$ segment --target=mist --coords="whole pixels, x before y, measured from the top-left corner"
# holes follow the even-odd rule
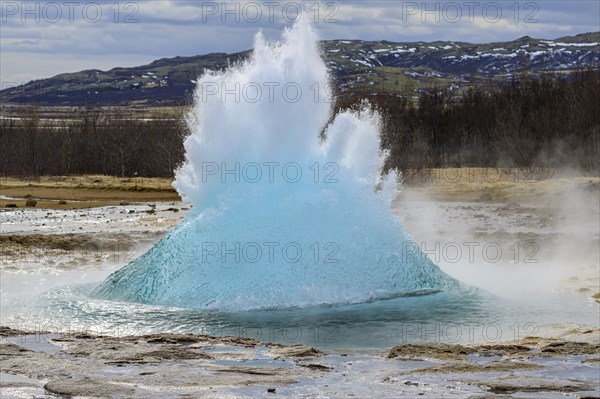
[[[446,174],[438,171],[425,178],[425,184],[404,184],[392,207],[421,250],[445,272],[463,282],[483,289],[501,297],[528,300],[544,298],[553,293],[574,293],[588,297],[599,291],[600,259],[600,204],[597,177],[587,177],[578,170],[566,169],[552,171],[552,178],[524,179],[514,170],[498,170],[484,173],[482,169],[457,169],[463,176]]]

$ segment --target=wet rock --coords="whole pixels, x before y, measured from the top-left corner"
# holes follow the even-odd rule
[[[178,347],[173,348],[166,348],[159,350],[147,352],[140,355],[140,357],[145,358],[153,358],[161,360],[167,360],[190,359],[212,359],[212,357],[205,353],[199,351],[195,351]]]
[[[441,344],[443,343],[434,344],[405,344],[394,347],[387,356],[389,358],[398,358],[421,359],[427,358],[444,359],[452,359],[463,358],[467,355],[472,354],[477,352],[476,348],[466,347],[461,345]]]
[[[263,376],[274,376],[279,374],[279,369],[275,368],[263,367],[229,367],[216,370],[219,372],[242,374],[256,375]]]
[[[179,334],[164,333],[160,334],[155,334],[143,336],[142,339],[149,343],[165,343],[169,344],[190,343],[196,343],[202,340],[201,336],[198,336],[190,334]]]
[[[477,353],[482,356],[501,356],[518,354],[527,353],[531,351],[530,347],[522,345],[499,344],[497,345],[485,345],[477,346]]]
[[[69,251],[80,249],[87,252],[94,251],[99,251],[103,248],[113,248],[116,244],[123,245],[130,243],[130,238],[125,235],[117,234],[113,234],[105,237],[97,238],[83,234],[71,234],[39,234],[17,235],[6,235],[0,236],[0,243],[10,245],[9,249],[13,249],[17,251],[31,248],[38,249],[55,249]]]
[[[488,201],[492,200],[492,196],[491,193],[487,192],[485,192],[480,195],[480,200],[484,201]]]
[[[279,357],[311,357],[322,356],[324,353],[310,346],[304,345],[295,345],[286,347],[276,348],[269,351],[272,354]]]
[[[61,342],[72,342],[76,340],[89,340],[97,338],[102,338],[102,336],[96,336],[83,332],[79,333],[65,334],[59,337],[52,339],[52,341]]]
[[[58,205],[67,205],[67,201],[63,200],[60,200],[58,203]]]
[[[78,339],[88,340],[92,339],[101,338],[104,336],[100,335],[92,335],[88,333],[84,332],[80,332],[82,333],[75,333],[73,334],[73,338]]]
[[[17,204],[11,203],[7,204],[6,203],[5,208],[18,208]]]
[[[569,380],[544,378],[513,375],[474,383],[495,394],[511,394],[519,392],[577,392],[589,390],[590,386],[582,382]]]
[[[532,363],[508,361],[504,360],[502,361],[496,361],[483,364],[466,362],[458,363],[448,363],[437,366],[433,366],[409,371],[408,374],[420,373],[431,374],[464,373],[497,372],[508,372],[524,370],[534,370],[543,369],[543,366]]]
[[[34,199],[28,199],[26,202],[26,207],[36,207],[37,205],[37,201]]]
[[[232,336],[224,336],[226,337],[217,338],[217,342],[228,344],[232,344],[247,347],[255,347],[260,345],[264,345],[265,343],[251,338]],[[273,344],[267,343],[267,345],[275,345],[280,346],[277,344]],[[212,338],[211,336],[211,340],[213,340]]]
[[[206,335],[183,334],[171,333],[158,333],[160,334],[155,334],[138,337],[133,337],[129,339],[141,339],[145,340],[149,343],[168,343],[172,344],[181,343],[193,343],[218,344],[230,344],[235,346],[254,347],[263,345],[266,346],[282,347],[285,346],[277,343],[269,343],[250,338],[234,336],[229,336],[217,337]]]
[[[32,351],[12,343],[4,343],[0,344],[0,359],[6,356],[9,357],[17,356],[21,356],[32,352]]]
[[[596,363],[600,364],[600,358],[596,357],[597,358],[588,358],[582,361],[582,363]]]
[[[428,384],[420,382],[415,382],[408,380],[403,379],[396,375],[389,375],[382,379],[382,383],[400,384],[404,385],[408,387],[414,387],[425,386]]]
[[[122,206],[128,206],[129,204],[129,202],[128,202],[122,201],[124,202],[120,202],[119,205]]]
[[[542,337],[536,336],[527,336],[522,339],[521,342],[522,343],[526,345],[536,346],[536,347],[547,343],[556,341],[555,339],[551,338],[550,339]]]
[[[46,390],[57,395],[111,398],[126,397],[136,391],[134,389],[118,385],[90,379],[61,379],[49,381],[44,387]]]
[[[558,342],[553,342],[541,348],[541,353],[564,354],[571,354],[575,355],[588,354],[600,354],[600,344],[594,344],[582,342],[560,341],[556,341]]]
[[[323,371],[328,371],[333,370],[333,367],[325,366],[325,365],[310,363],[312,364],[299,364],[299,366],[308,368],[312,370]]]
[[[531,346],[502,344],[497,345],[467,346],[440,344],[418,345],[405,345],[394,348],[401,354],[433,354],[443,362],[425,363],[422,369],[415,370],[411,367],[401,367],[393,361],[382,362],[381,356],[346,357],[341,363],[336,357],[310,358],[321,352],[306,345],[286,346],[261,342],[246,338],[183,334],[154,334],[138,336],[103,337],[84,333],[67,335],[53,341],[61,342],[59,353],[29,351],[10,343],[0,346],[0,361],[7,372],[17,375],[25,375],[46,382],[48,391],[67,397],[100,397],[123,398],[173,397],[173,391],[182,397],[221,397],[208,395],[207,387],[217,390],[242,389],[252,386],[253,392],[264,392],[268,389],[294,384],[303,393],[314,388],[306,386],[326,376],[332,365],[341,370],[337,376],[359,382],[356,386],[363,390],[370,386],[383,387],[383,391],[374,392],[372,397],[389,397],[389,383],[395,384],[408,397],[417,397],[421,391],[433,389],[432,394],[441,393],[449,386],[471,385],[470,390],[484,395],[468,397],[486,397],[496,392],[509,396],[513,392],[535,392],[529,396],[542,397],[545,391],[573,392],[588,391],[592,383],[584,379],[587,371],[598,363],[583,364],[580,357],[570,359],[571,363],[586,371],[565,379],[537,372],[545,367],[553,370],[553,366],[540,362],[537,351],[526,354],[527,359],[489,361],[471,361],[464,353],[480,353],[485,350],[509,355],[527,350]],[[420,377],[443,382],[424,389],[428,384],[418,381]],[[324,396],[335,396],[333,387],[323,392]],[[546,353],[544,357],[563,358],[562,354]],[[564,341],[545,341],[535,347]],[[366,370],[370,361],[374,369]],[[382,380],[389,372],[394,373],[389,377]],[[284,355],[278,360],[272,356]]]
[[[8,327],[4,326],[0,326],[0,337],[14,336],[19,335],[27,335],[36,334],[34,333],[28,332],[21,330],[15,329]]]
[[[267,391],[269,393],[276,393],[276,388],[268,388]]]

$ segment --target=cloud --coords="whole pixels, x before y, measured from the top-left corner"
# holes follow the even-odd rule
[[[57,54],[51,57],[41,57],[36,53],[19,53],[3,52],[0,61],[0,68],[7,78],[1,82],[3,88],[12,86],[24,83],[28,81],[38,79],[42,76],[54,76],[61,73],[74,72],[89,69],[101,69],[106,70],[115,67],[113,58],[108,58],[103,55],[89,56],[81,57],[75,54]],[[147,64],[153,61],[156,58],[152,56],[134,55],[122,55],[118,57],[119,66],[129,67]],[[5,61],[13,59],[19,59],[19,63]],[[27,64],[28,68],[20,67]],[[42,58],[44,63],[39,63]]]
[[[124,1],[105,0],[66,2],[45,0],[32,2],[2,1],[0,8],[2,42],[0,46],[1,81],[20,81],[24,79],[49,77],[81,66],[104,69],[165,57],[197,55],[212,52],[235,52],[250,48],[256,31],[261,30],[268,39],[277,39],[281,31],[296,15],[298,1],[220,1],[216,2],[180,0]],[[322,39],[351,39],[405,41],[423,41],[446,40],[473,42],[506,41],[525,35],[548,38],[600,30],[600,1],[481,2],[443,1],[439,2],[371,1],[324,1],[319,4],[307,1],[307,15],[314,21]],[[495,20],[498,9],[502,14]],[[62,8],[57,14],[56,4]]]

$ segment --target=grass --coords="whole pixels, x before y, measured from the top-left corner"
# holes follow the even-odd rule
[[[597,191],[600,184],[600,177],[576,176],[555,176],[556,172],[549,170],[532,171],[515,169],[471,168],[449,168],[445,169],[428,169],[404,172],[405,184],[411,191],[421,193],[432,199],[443,201],[535,202],[578,190]],[[29,179],[3,178],[0,182],[0,195],[13,198],[0,199],[0,207],[5,208],[7,204],[15,204],[20,208],[24,207],[28,197],[38,201],[37,208],[83,208],[100,206],[117,205],[123,202],[179,201],[180,197],[172,185],[172,179],[164,178],[124,178],[100,175],[84,175],[82,176],[46,176],[35,180]],[[66,204],[58,203],[65,200]]]
[[[406,172],[404,176],[406,182],[405,186],[426,195],[431,199],[455,201],[493,201],[508,202],[512,201],[535,202],[540,200],[578,190],[597,191],[600,184],[600,177],[578,176],[560,176],[557,171],[549,169],[532,170],[528,169],[464,168],[446,168],[444,169],[426,169]]]
[[[0,184],[0,195],[13,199],[0,199],[0,207],[4,208],[8,204],[15,204],[20,208],[25,206],[28,198],[32,198],[38,201],[37,207],[50,208],[83,208],[100,206],[117,205],[124,202],[171,201],[179,201],[180,197],[172,186],[172,180],[165,178],[120,178],[111,176],[95,175],[85,175],[83,176],[46,176],[35,180],[31,179],[25,180],[13,178],[3,178]],[[65,200],[66,204],[58,203]]]

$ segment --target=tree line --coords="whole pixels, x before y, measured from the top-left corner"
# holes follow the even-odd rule
[[[33,106],[28,108],[18,117],[0,120],[0,136],[1,158],[0,173],[5,176],[12,176],[33,178],[46,175],[65,175],[100,174],[124,177],[172,177],[173,172],[184,156],[183,141],[187,133],[184,122],[160,115],[150,119],[142,119],[124,112],[105,117],[101,111],[96,109],[85,109],[69,114],[68,118],[47,120],[39,117],[38,109]]]
[[[600,70],[589,70],[561,76],[545,75],[534,77],[522,76],[503,82],[486,82],[470,87],[460,94],[451,88],[424,90],[416,101],[392,94],[369,94],[340,97],[337,108],[360,107],[360,98],[367,97],[381,114],[383,121],[382,146],[391,152],[386,167],[401,170],[427,168],[462,167],[573,168],[598,173],[600,166]]]
[[[390,152],[386,168],[403,171],[427,168],[460,167],[541,167],[548,168],[569,167],[581,169],[598,174],[600,167],[599,155],[600,143],[600,70],[574,72],[563,76],[549,75],[533,77],[522,76],[503,82],[485,82],[459,92],[455,89],[431,87],[420,92],[417,100],[392,93],[374,93],[357,91],[338,95],[334,111],[359,107],[366,98],[381,115],[383,123],[382,147]],[[142,120],[123,112],[106,118],[99,109],[85,109],[75,112],[66,119],[41,119],[36,106],[30,106],[17,118],[0,119],[0,173],[5,176],[34,177],[45,175],[104,174],[125,177],[170,177],[184,158],[183,141],[188,133],[185,123],[165,116]]]

